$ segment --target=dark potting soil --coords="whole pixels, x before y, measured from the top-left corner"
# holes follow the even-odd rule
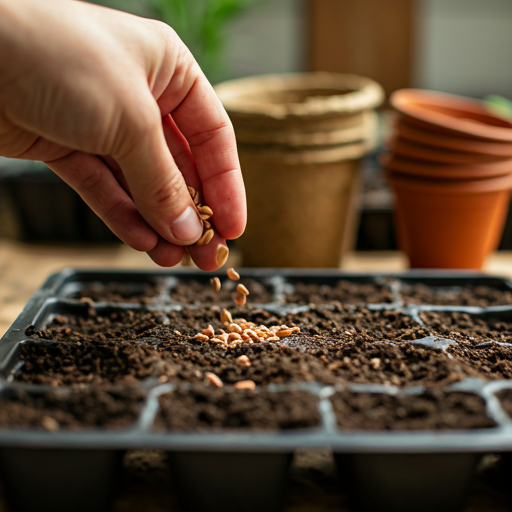
[[[210,283],[202,283],[195,280],[181,280],[170,292],[170,297],[172,302],[191,305],[192,304],[233,304],[233,299],[237,284],[242,283],[251,292],[247,298],[248,302],[252,304],[266,304],[274,301],[274,296],[271,288],[260,281],[252,278],[243,278],[237,282],[226,278],[221,280],[221,288],[219,292],[215,291]]]
[[[291,390],[279,392],[273,392],[266,390],[237,390],[233,388],[213,388],[205,386],[195,386],[190,390],[178,389],[159,397],[160,409],[155,422],[155,430],[185,430],[230,429],[280,430],[312,428],[320,425],[320,416],[318,408],[318,397],[307,392],[299,390]]]
[[[299,282],[293,285],[294,290],[290,293],[285,293],[284,298],[287,303],[303,305],[306,304],[323,304],[335,301],[348,304],[362,304],[391,303],[394,299],[390,288],[388,284],[362,283],[356,283],[344,280],[339,280],[334,286],[328,285],[308,284]]]
[[[459,306],[471,306],[486,307],[500,305],[508,305],[512,304],[512,291],[494,289],[487,286],[481,286],[467,285],[448,288],[432,287],[419,283],[410,285],[405,283],[401,283],[401,295],[404,302],[414,304],[448,305]]]
[[[82,299],[90,299],[94,302],[106,302],[117,303],[121,302],[128,303],[151,303],[158,297],[162,290],[161,285],[146,284],[139,286],[113,282],[102,283],[100,282],[94,282],[84,286],[81,290],[71,296],[71,298]]]
[[[439,335],[462,343],[475,345],[481,343],[489,342],[512,343],[512,321],[507,321],[496,316],[479,316],[458,312],[420,312],[420,318],[425,324],[426,329],[435,331]]]
[[[512,389],[504,389],[496,393],[496,395],[500,401],[502,407],[512,420]]]
[[[120,429],[127,428],[133,425],[137,419],[143,406],[145,395],[140,389],[127,387],[107,390],[103,388],[94,387],[84,390],[61,390],[44,393],[30,394],[21,390],[11,390],[0,398],[0,428],[23,428],[34,427],[52,431],[64,429],[97,428],[108,429]]]
[[[495,422],[487,416],[485,403],[482,398],[471,393],[459,392],[448,392],[438,389],[429,389],[419,395],[396,395],[380,393],[354,393],[347,391],[339,392],[330,397],[336,415],[338,427],[344,430],[434,430],[491,428],[496,426]]]

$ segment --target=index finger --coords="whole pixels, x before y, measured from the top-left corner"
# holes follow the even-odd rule
[[[230,120],[215,92],[203,74],[199,74],[178,106],[172,111],[172,117],[189,144],[202,185],[204,199],[214,212],[215,226],[221,236],[226,239],[238,238],[244,232],[246,221],[246,202],[244,185],[237,152],[235,134]]]

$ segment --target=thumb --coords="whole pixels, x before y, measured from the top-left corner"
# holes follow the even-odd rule
[[[133,200],[139,212],[152,228],[164,239],[177,245],[189,245],[197,241],[202,234],[203,228],[196,209],[188,191],[185,181],[171,154],[165,139],[160,111],[152,96],[152,104],[141,113],[129,117],[119,135],[121,139],[116,145],[120,150],[117,155],[112,155],[119,164],[126,179]]]

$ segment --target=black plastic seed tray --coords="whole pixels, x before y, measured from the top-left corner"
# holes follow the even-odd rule
[[[355,508],[366,511],[454,511],[460,509],[468,493],[474,470],[483,454],[512,451],[512,421],[507,411],[512,409],[512,396],[502,399],[512,388],[507,361],[512,361],[512,284],[505,279],[464,272],[414,272],[398,275],[367,275],[325,271],[241,270],[242,281],[256,289],[244,311],[267,311],[277,318],[292,314],[298,319],[312,310],[320,317],[343,312],[346,331],[338,325],[329,336],[342,348],[348,335],[360,336],[355,319],[363,307],[372,314],[404,319],[423,335],[395,340],[369,330],[375,340],[368,350],[394,350],[404,354],[418,351],[455,368],[456,380],[428,385],[429,367],[419,382],[390,384],[386,379],[394,377],[388,370],[385,382],[368,383],[343,377],[343,369],[331,379],[267,383],[251,391],[234,390],[228,382],[221,390],[211,385],[221,427],[199,430],[173,429],[190,396],[208,389],[204,383],[164,381],[153,366],[129,382],[112,380],[97,384],[93,371],[77,386],[50,381],[53,358],[64,346],[72,353],[81,354],[80,364],[98,366],[100,374],[106,362],[81,353],[85,346],[80,340],[60,341],[34,335],[66,314],[73,318],[148,313],[165,325],[178,315],[229,304],[233,286],[222,273],[210,274],[196,272],[84,271],[68,269],[51,277],[35,294],[0,342],[0,426],[0,478],[9,507],[22,512],[108,510],[124,451],[145,448],[167,450],[177,491],[183,510],[248,512],[280,510],[286,490],[286,476],[295,448],[331,448],[339,466],[340,483],[352,497]],[[271,403],[277,418],[277,428],[266,430],[237,428],[229,412],[236,391],[244,396],[243,412],[247,417]],[[437,427],[422,427],[427,408],[449,408],[470,397],[463,419],[469,422],[460,428],[448,409]],[[468,319],[492,323],[491,337],[475,344],[463,328]],[[20,379],[29,364],[23,355],[32,353],[45,369],[39,382]],[[392,409],[398,430],[375,430],[373,423],[385,406]],[[282,339],[282,344],[303,354],[311,340],[306,333]],[[128,343],[158,349],[163,339],[137,339],[136,334],[131,342],[120,342],[113,350],[120,350]],[[212,298],[209,281],[215,274],[223,280],[224,294]],[[377,370],[386,357],[369,355],[369,363]],[[411,430],[400,430],[400,420],[413,418]],[[419,360],[405,363],[414,374],[421,365]],[[328,363],[332,369],[345,362],[341,355]],[[299,396],[305,406],[287,408]],[[118,376],[131,369],[115,367]],[[111,417],[101,412],[107,408],[114,412]],[[177,289],[186,303],[178,301]],[[496,357],[497,346],[503,353]]]

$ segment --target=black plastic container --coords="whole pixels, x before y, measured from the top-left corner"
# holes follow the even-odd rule
[[[10,507],[19,512],[107,510],[119,471],[121,456],[127,450],[146,448],[167,450],[175,484],[183,509],[195,512],[248,512],[279,510],[286,490],[287,473],[293,451],[298,448],[330,448],[334,454],[340,471],[340,485],[348,490],[357,509],[370,512],[458,511],[467,495],[476,464],[484,453],[512,452],[512,421],[500,404],[495,392],[512,387],[512,380],[485,381],[469,377],[442,389],[476,394],[485,401],[488,418],[495,426],[473,430],[367,431],[339,429],[331,399],[337,388],[312,382],[268,386],[273,393],[288,389],[302,389],[318,397],[320,424],[314,428],[277,432],[215,431],[207,432],[159,431],[152,428],[159,409],[159,396],[174,389],[173,384],[143,380],[138,387],[147,395],[140,414],[131,426],[122,430],[90,429],[49,432],[42,429],[0,429],[0,475]],[[31,338],[25,334],[27,327],[44,328],[57,314],[76,313],[92,307],[97,310],[168,310],[201,306],[197,304],[183,306],[172,301],[170,292],[180,281],[194,279],[206,284],[213,275],[225,277],[223,273],[207,274],[198,272],[84,271],[68,269],[51,277],[35,294],[0,342],[0,398],[21,389],[31,396],[48,392],[50,388],[20,383],[12,379],[19,365],[21,343],[49,344],[53,341]],[[512,305],[476,306],[413,304],[403,300],[402,292],[418,282],[441,292],[464,286],[485,286],[505,293],[512,292],[512,284],[505,279],[464,272],[418,272],[389,276],[317,271],[240,270],[241,276],[258,280],[273,292],[273,301],[257,306],[277,314],[309,307],[285,302],[297,282],[314,283],[334,287],[340,279],[356,284],[375,283],[389,290],[390,301],[366,306],[372,310],[396,310],[420,322],[420,311],[459,311],[474,316],[512,321]],[[91,302],[73,298],[86,286],[94,282],[122,284],[140,293],[148,285],[155,286],[155,297],[146,304]],[[400,395],[422,392],[422,388],[393,388],[372,384],[359,384],[346,388],[353,393],[388,393]],[[419,346],[432,345],[433,339],[426,338],[408,342]],[[437,346],[442,352],[450,342],[442,339]]]

